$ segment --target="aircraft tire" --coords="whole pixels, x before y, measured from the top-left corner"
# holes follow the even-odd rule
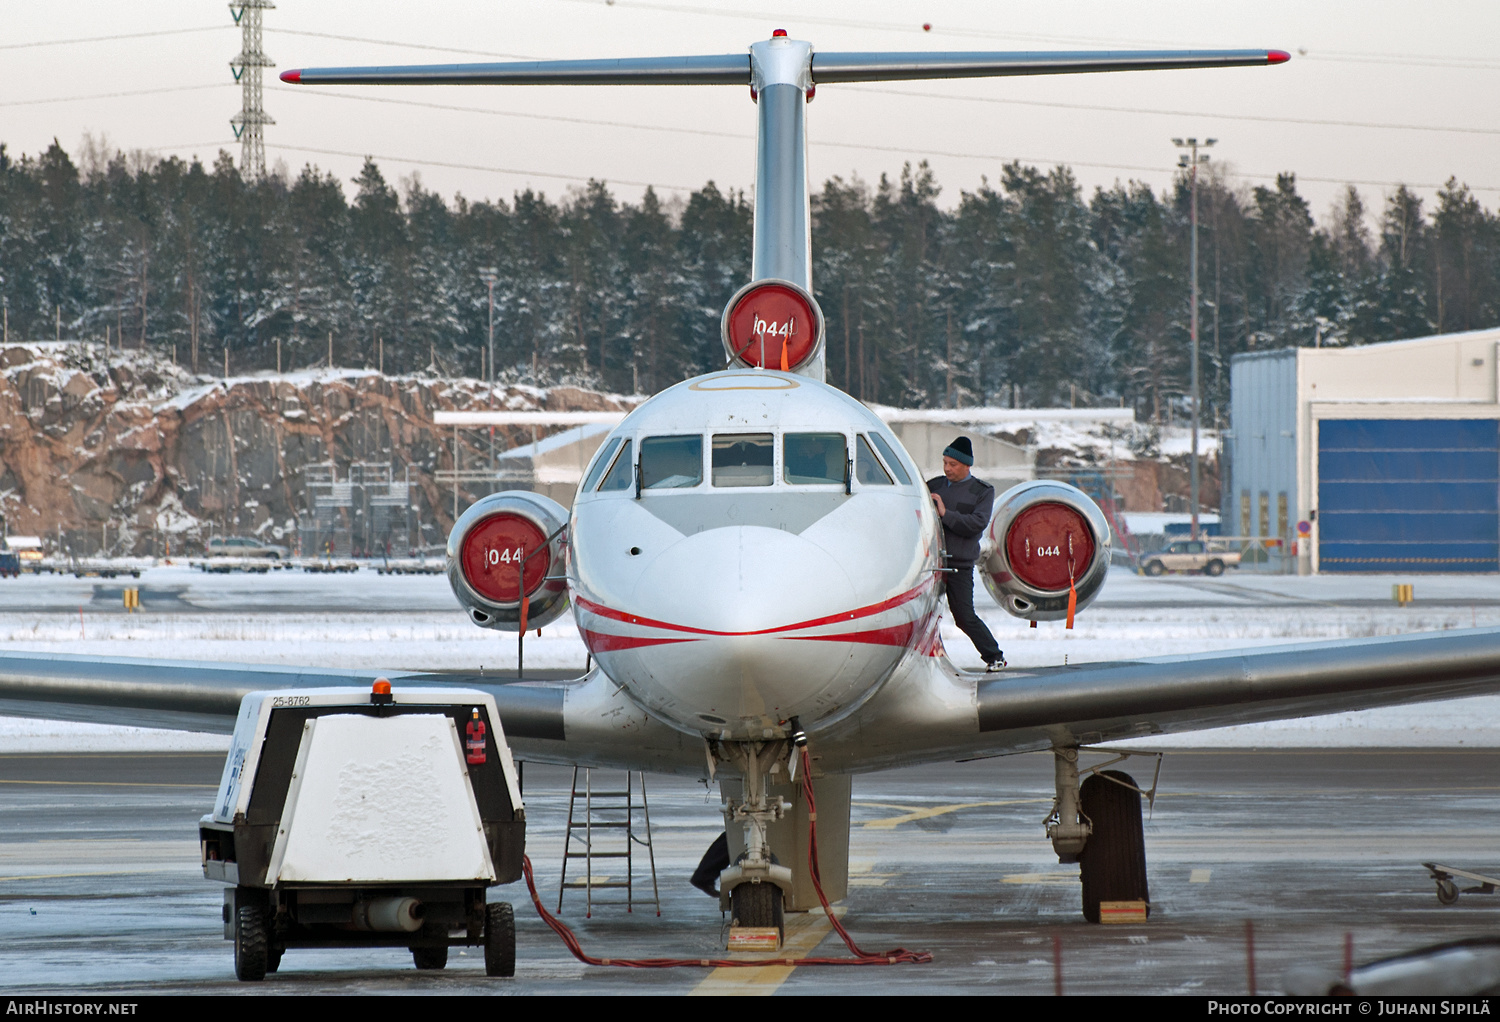
[[[784,933],[784,909],[781,889],[772,883],[757,883],[743,882],[732,889],[731,896],[733,925],[757,928],[774,928]]]
[[[1083,913],[1088,922],[1099,923],[1100,903],[1106,901],[1144,901],[1149,915],[1149,899],[1140,794],[1134,789],[1134,779],[1121,771],[1104,771],[1088,777],[1080,786],[1080,811],[1092,824],[1092,833],[1079,857],[1082,886]],[[1115,781],[1131,785],[1128,789]]]
[[[270,927],[268,923],[268,907],[262,904],[240,904],[237,909],[235,921],[234,955],[236,976],[240,981],[255,982],[263,980],[268,970],[270,939]]]
[[[510,903],[498,902],[486,906],[485,944],[484,949],[486,975],[492,977],[513,977],[515,973],[515,954],[516,946],[513,908]]]
[[[1455,884],[1450,879],[1442,879],[1437,882],[1437,898],[1442,905],[1451,906],[1458,901],[1460,893]]]

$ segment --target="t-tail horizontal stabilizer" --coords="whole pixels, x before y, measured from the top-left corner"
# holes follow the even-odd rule
[[[1118,71],[1211,68],[1281,64],[1290,58],[1284,50],[1245,50],[998,52],[815,52],[811,54],[811,83],[891,81]],[[282,73],[282,81],[295,84],[417,84],[602,85],[750,85],[752,73],[749,53],[694,56],[298,69]]]
[[[747,85],[758,106],[758,140],[751,282],[786,281],[812,300],[810,214],[806,164],[805,102],[812,100],[817,84],[1165,69],[1211,68],[1278,64],[1290,58],[1279,50],[895,53],[865,52],[817,53],[809,42],[788,39],[785,30],[776,30],[771,39],[752,44],[747,54],[461,64],[297,69],[282,73],[282,81],[300,84],[525,85]],[[821,337],[815,337],[810,357],[787,370],[822,381],[825,377]],[[804,320],[822,320],[818,313]]]

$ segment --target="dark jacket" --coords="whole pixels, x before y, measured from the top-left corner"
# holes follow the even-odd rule
[[[930,480],[927,484],[929,491],[942,497],[947,512],[941,519],[944,532],[944,545],[950,562],[957,564],[974,564],[980,555],[980,537],[989,522],[992,513],[995,494],[994,488],[971,474],[960,483],[952,483],[943,475]]]

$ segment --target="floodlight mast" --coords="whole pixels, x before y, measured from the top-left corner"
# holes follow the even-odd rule
[[[752,44],[747,54],[405,66],[378,66],[296,69],[281,74],[282,82],[307,85],[389,84],[630,85],[748,85],[759,107],[752,280],[784,279],[811,293],[811,243],[806,151],[805,103],[812,99],[817,84],[1141,70],[1277,65],[1290,59],[1284,50],[1262,50],[902,53],[898,52],[815,52],[811,43],[792,39],[778,29],[769,40]],[[824,379],[822,353],[798,369],[799,374]]]

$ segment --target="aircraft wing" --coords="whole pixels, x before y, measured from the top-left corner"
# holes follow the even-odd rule
[[[976,675],[956,671],[944,657],[920,657],[823,742],[827,769],[867,769],[1094,744],[1133,738],[1470,696],[1500,693],[1500,627],[1349,640]]]
[[[977,675],[959,671],[943,656],[915,656],[857,712],[815,737],[823,769],[850,772],[1108,742],[1124,739],[1500,692],[1500,628],[1416,634]],[[440,685],[479,688],[495,696],[508,742],[521,760],[692,774],[704,774],[708,760],[702,739],[675,730],[644,713],[598,668],[580,679],[498,680],[494,675],[340,670],[28,653],[0,653],[0,714],[224,733],[232,731],[241,698],[247,691],[344,685],[366,688],[378,676],[398,686]]]
[[[702,740],[671,729],[643,713],[597,668],[584,677],[570,678],[565,671],[529,671],[527,681],[504,675],[334,669],[54,654],[0,652],[0,715],[229,734],[233,731],[242,696],[252,691],[342,686],[368,689],[376,678],[388,678],[395,687],[428,686],[476,688],[494,695],[507,739],[517,757],[531,761],[604,766],[627,764],[632,768],[668,772],[701,772],[706,761]]]

